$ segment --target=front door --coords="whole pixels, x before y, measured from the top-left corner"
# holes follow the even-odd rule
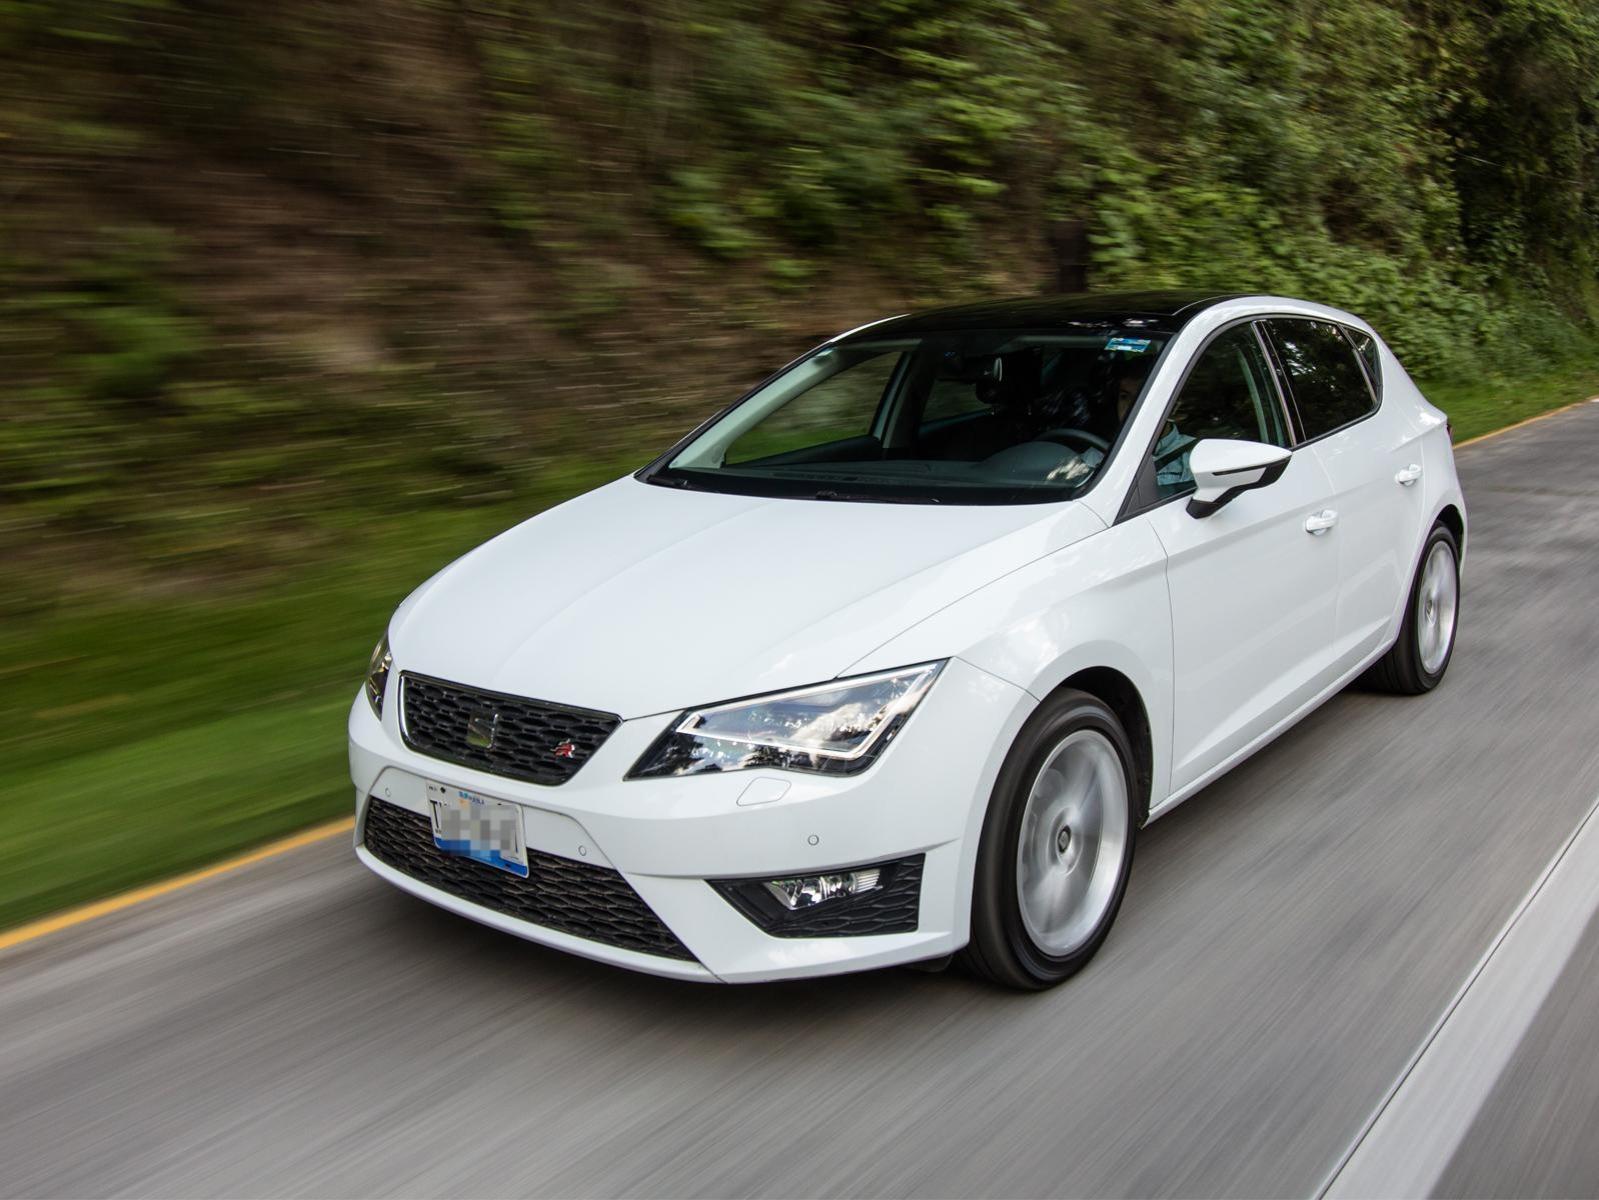
[[[1294,452],[1280,478],[1267,486],[1242,493],[1209,517],[1191,517],[1182,498],[1194,490],[1187,452],[1201,438],[1234,438],[1289,446],[1290,434],[1281,398],[1255,326],[1247,322],[1224,329],[1201,350],[1181,386],[1145,468],[1153,473],[1156,502],[1136,519],[1148,521],[1166,551],[1173,640],[1174,686],[1171,793],[1181,791],[1246,747],[1320,691],[1328,677],[1338,581],[1337,542],[1306,525],[1326,508],[1330,479],[1312,453]]]

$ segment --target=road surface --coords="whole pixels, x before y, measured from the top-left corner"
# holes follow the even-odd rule
[[[1446,684],[1421,700],[1348,692],[1142,835],[1130,891],[1114,932],[1088,972],[1050,994],[1010,995],[958,976],[895,972],[778,986],[731,988],[660,981],[589,963],[488,931],[402,895],[360,869],[341,838],[260,863],[0,954],[0,1192],[8,1195],[195,1194],[863,1195],[1314,1194],[1347,1152],[1513,912],[1599,793],[1599,405],[1591,403],[1461,451],[1471,528],[1458,649]],[[1568,1061],[1593,1062],[1596,937],[1588,937],[1551,998],[1551,1019],[1513,1063],[1448,1182],[1453,1190],[1599,1186],[1594,1158],[1550,1165],[1595,1126],[1593,1083],[1543,1087]],[[1522,1174],[1517,1156],[1537,1152],[1543,1175]],[[1515,1123],[1532,1105],[1536,1138]]]

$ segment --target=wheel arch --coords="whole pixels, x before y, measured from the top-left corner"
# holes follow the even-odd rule
[[[1050,694],[1070,689],[1086,693],[1101,701],[1114,712],[1126,732],[1134,753],[1135,789],[1138,806],[1135,822],[1139,828],[1147,821],[1153,790],[1154,764],[1153,734],[1147,707],[1136,685],[1127,675],[1111,666],[1092,666],[1077,670],[1060,683]]]
[[[1466,526],[1463,511],[1452,501],[1445,504],[1435,518],[1435,524],[1441,523],[1447,527],[1455,538],[1460,559],[1464,560],[1466,548]]]

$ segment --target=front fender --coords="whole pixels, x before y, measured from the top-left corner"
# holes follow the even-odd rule
[[[1109,667],[1123,674],[1139,692],[1151,727],[1151,809],[1169,793],[1172,678],[1171,618],[1164,551],[1147,522],[1136,519],[1113,526],[1016,570],[926,618],[854,664],[847,671],[851,674],[955,655],[1042,700],[1073,675],[1090,668]],[[974,818],[980,827],[983,804]]]

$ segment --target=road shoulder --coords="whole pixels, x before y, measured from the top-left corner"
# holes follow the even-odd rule
[[[1599,980],[1582,965],[1593,961],[1599,941],[1599,822],[1597,801],[1518,907],[1322,1192],[1329,1197],[1457,1195],[1462,1184],[1481,1187],[1488,1166],[1510,1194],[1528,1195],[1531,1180],[1584,1177],[1589,1192],[1599,1180],[1589,1173],[1595,1157],[1588,1121],[1540,1121],[1561,1095],[1599,1108],[1599,1091],[1590,1072],[1594,1055],[1579,1048],[1599,1045]],[[1497,1154],[1483,1155],[1481,1146],[1489,1139],[1498,1145]],[[1571,1136],[1539,1137],[1539,1126]],[[1534,1088],[1527,1077],[1532,1067],[1542,1068]]]

